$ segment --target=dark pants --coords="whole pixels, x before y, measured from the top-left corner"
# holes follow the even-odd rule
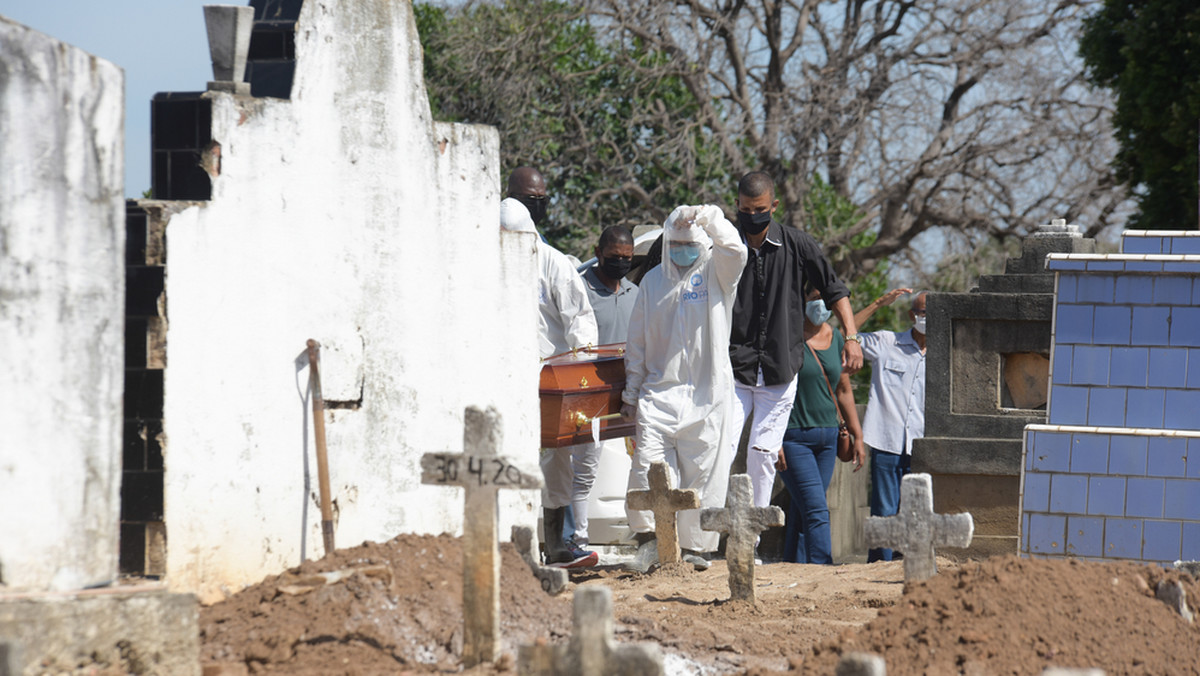
[[[910,472],[911,455],[888,453],[871,448],[871,472],[870,515],[875,516],[890,516],[896,514],[899,507],[902,477]],[[875,548],[868,551],[868,562],[893,560],[893,551],[887,548]]]
[[[820,427],[816,428],[789,428],[784,436],[783,447],[787,468],[780,476],[791,497],[785,532],[784,557],[785,562],[824,564],[832,564],[830,524],[826,493],[832,478],[836,457],[837,427]]]

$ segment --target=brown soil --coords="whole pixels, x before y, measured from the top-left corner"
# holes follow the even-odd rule
[[[574,585],[608,584],[613,590],[618,641],[657,641],[667,655],[668,673],[774,673],[778,670],[830,675],[843,652],[870,651],[885,656],[889,674],[1037,674],[1047,666],[1098,667],[1112,674],[1200,674],[1200,624],[1189,625],[1153,595],[1159,579],[1181,580],[1194,609],[1200,596],[1200,584],[1188,575],[1151,566],[1032,560],[1007,557],[961,564],[939,559],[940,576],[904,588],[901,563],[824,566],[773,564],[757,569],[758,605],[729,602],[725,565],[718,561],[705,573],[679,567],[640,575],[609,567],[573,574]],[[461,551],[456,537],[403,535],[387,543],[365,543],[268,579],[201,611],[202,661],[209,666],[226,665],[225,673],[369,675],[460,670],[461,642]],[[537,641],[564,642],[571,633],[570,590],[558,598],[545,595],[511,545],[502,545],[501,595],[502,661],[470,672],[485,674],[515,670],[516,646]],[[317,572],[357,570],[333,582],[314,578]]]

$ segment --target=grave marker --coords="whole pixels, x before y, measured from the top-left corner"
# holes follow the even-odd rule
[[[511,539],[518,552],[539,581],[544,591],[551,595],[557,595],[564,590],[568,581],[568,571],[561,568],[553,568],[541,565],[536,556],[537,546],[533,529],[527,526],[513,525]]]
[[[706,508],[700,514],[701,529],[727,533],[726,558],[729,571],[729,583],[732,599],[756,602],[754,583],[754,551],[760,533],[770,527],[784,525],[784,514],[778,506],[755,507],[753,503],[753,489],[749,475],[739,474],[731,477],[725,508]]]
[[[654,513],[658,556],[659,563],[663,565],[681,561],[677,527],[677,512],[690,509],[697,509],[701,506],[696,489],[673,489],[667,462],[659,461],[651,464],[648,472],[649,490],[629,491],[626,496],[626,504],[628,508],[638,510],[650,510]]]
[[[851,652],[843,656],[839,661],[835,669],[835,676],[886,676],[886,664],[883,658],[875,653],[863,652]]]
[[[973,535],[973,517],[968,513],[941,515],[933,513],[932,481],[929,474],[915,473],[903,476],[898,515],[885,517],[868,517],[865,521],[864,533],[867,547],[890,547],[904,553],[904,573],[906,581],[919,581],[928,579],[936,573],[935,546],[968,547]]]
[[[518,673],[529,676],[557,676],[563,674],[575,676],[660,676],[665,673],[661,651],[657,644],[617,644],[613,637],[612,590],[605,586],[588,586],[575,590],[573,609],[573,633],[568,644],[550,645],[541,644],[521,646],[518,653]]]
[[[465,489],[463,548],[463,606],[464,626],[463,663],[466,669],[483,662],[494,662],[499,653],[499,572],[497,492],[502,489],[533,489],[541,486],[541,480],[536,475],[523,472],[510,461],[498,455],[502,437],[499,414],[492,406],[485,411],[469,406],[464,415],[464,452],[460,454],[448,453],[428,453],[421,458],[422,484],[461,486]]]

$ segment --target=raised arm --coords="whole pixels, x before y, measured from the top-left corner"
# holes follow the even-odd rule
[[[854,314],[855,327],[862,327],[866,322],[879,308],[890,305],[896,301],[901,295],[913,293],[911,288],[898,288],[889,291]]]
[[[732,294],[747,262],[748,252],[737,229],[725,217],[720,208],[713,205],[698,206],[696,222],[713,241],[712,262],[717,278],[727,296]]]

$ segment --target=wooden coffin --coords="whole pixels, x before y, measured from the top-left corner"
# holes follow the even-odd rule
[[[550,357],[543,362],[539,386],[541,417],[541,447],[555,448],[592,441],[591,424],[600,425],[601,440],[634,435],[635,423],[616,419],[591,422],[594,417],[620,413],[621,393],[625,385],[624,344],[615,344],[583,349]]]

